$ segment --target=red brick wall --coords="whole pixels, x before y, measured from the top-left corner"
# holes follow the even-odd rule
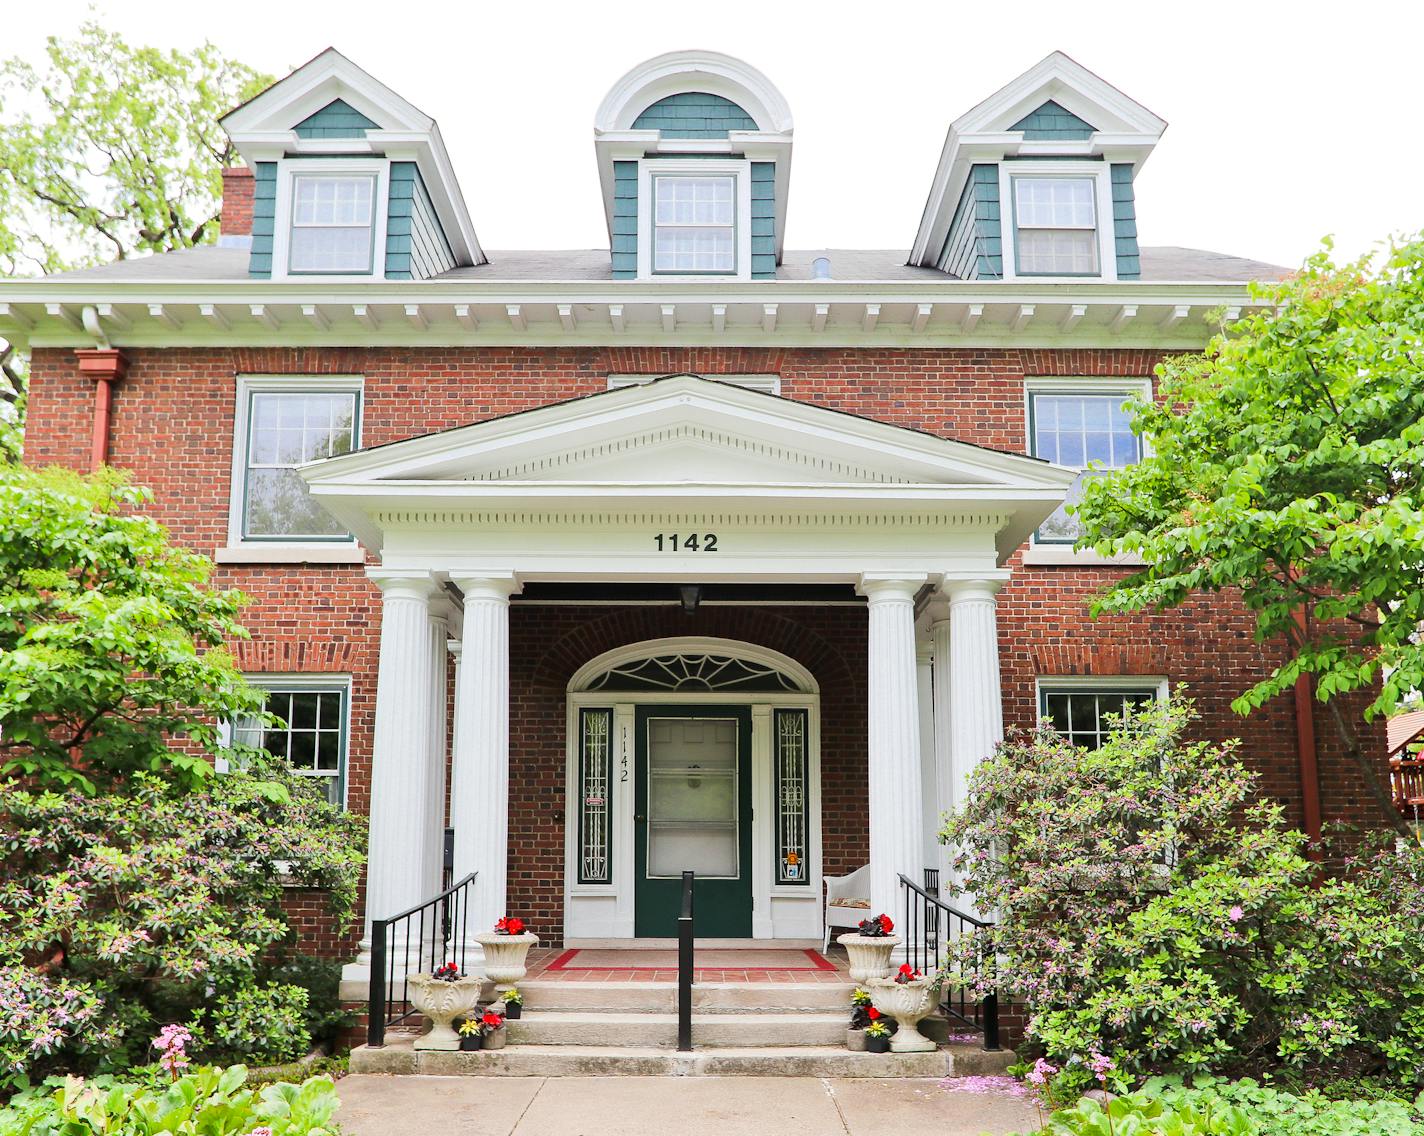
[[[784,395],[969,442],[1021,452],[1025,448],[1024,377],[1032,375],[1148,376],[1159,355],[1141,350],[876,349],[661,349],[629,348],[233,349],[129,350],[130,374],[116,389],[111,455],[156,493],[152,511],[180,542],[209,553],[226,541],[236,375],[244,373],[357,374],[365,376],[364,441],[371,446],[601,390],[609,373],[779,373]],[[1263,773],[1263,791],[1285,801],[1298,821],[1300,798],[1291,703],[1282,698],[1245,720],[1231,713],[1228,702],[1277,660],[1274,647],[1255,643],[1249,615],[1229,598],[1196,600],[1179,611],[1090,621],[1085,605],[1116,570],[1024,566],[1016,555],[1013,578],[1000,597],[1006,722],[1031,723],[1035,674],[1155,673],[1189,684],[1200,702],[1208,735],[1242,735],[1247,759]],[[582,660],[639,633],[631,625],[645,619],[664,629],[641,635],[712,634],[708,626],[732,626],[815,667],[804,651],[840,656],[848,670],[832,683],[836,714],[862,713],[862,633],[849,609],[758,609],[749,613],[708,607],[690,619],[658,609],[521,609],[513,625],[515,759],[526,772],[512,778],[510,902],[527,903],[541,933],[557,933],[563,839],[551,817],[562,773],[562,683]],[[221,567],[216,582],[242,588],[254,600],[243,615],[253,639],[236,647],[246,669],[348,673],[354,678],[349,801],[358,812],[367,808],[380,598],[359,567]],[[31,462],[86,466],[93,394],[68,350],[34,351],[26,455]],[[827,746],[826,846],[832,871],[864,861],[864,826],[857,814],[864,785],[863,721],[847,719],[823,730]],[[1378,815],[1343,758],[1328,714],[1316,709],[1325,818],[1376,824]],[[1367,732],[1383,769],[1383,728]]]
[[[255,182],[252,170],[247,167],[234,167],[223,170],[223,192],[220,221],[220,231],[222,235],[250,235],[252,230],[253,209],[255,193]]]

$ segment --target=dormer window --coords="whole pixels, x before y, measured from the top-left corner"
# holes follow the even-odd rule
[[[366,274],[372,272],[374,251],[374,218],[375,176],[298,175],[293,178],[293,201],[289,264],[289,272],[305,274]]]
[[[1013,177],[1019,275],[1097,275],[1099,271],[1097,224],[1094,179],[1083,177],[1018,177]]]
[[[736,241],[735,176],[700,177],[655,175],[652,179],[654,190],[653,272],[658,273],[728,274],[736,273]]]

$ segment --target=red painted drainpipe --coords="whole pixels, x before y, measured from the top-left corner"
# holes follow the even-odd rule
[[[96,470],[108,461],[113,386],[124,378],[129,362],[120,350],[113,348],[75,349],[80,374],[91,378],[96,382],[90,461],[90,470]]]
[[[1321,857],[1320,847],[1322,839],[1322,818],[1318,769],[1318,759],[1313,714],[1314,697],[1311,676],[1303,672],[1294,683],[1294,696],[1299,775],[1301,786],[1304,827],[1311,844],[1308,854],[1315,860]],[[1303,608],[1295,613],[1296,623],[1304,634],[1307,616]]]

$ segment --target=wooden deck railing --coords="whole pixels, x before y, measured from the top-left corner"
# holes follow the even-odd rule
[[[1397,758],[1391,761],[1391,778],[1394,800],[1400,809],[1424,808],[1424,758]]]

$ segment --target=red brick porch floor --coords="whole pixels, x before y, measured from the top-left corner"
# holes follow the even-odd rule
[[[803,950],[775,948],[746,950],[761,966],[734,966],[734,957],[740,950],[731,948],[705,948],[697,950],[697,956],[723,965],[696,965],[693,979],[700,983],[826,983],[845,986],[849,981],[848,960],[843,951],[834,948],[829,953],[813,952],[820,965]],[[675,982],[678,976],[676,965],[668,965],[676,951],[628,949],[616,951],[621,956],[611,964],[604,960],[615,952],[604,949],[576,953],[560,948],[537,948],[529,952],[527,980],[537,979],[544,982],[592,982],[596,983]],[[599,967],[578,967],[580,953],[600,959]]]

